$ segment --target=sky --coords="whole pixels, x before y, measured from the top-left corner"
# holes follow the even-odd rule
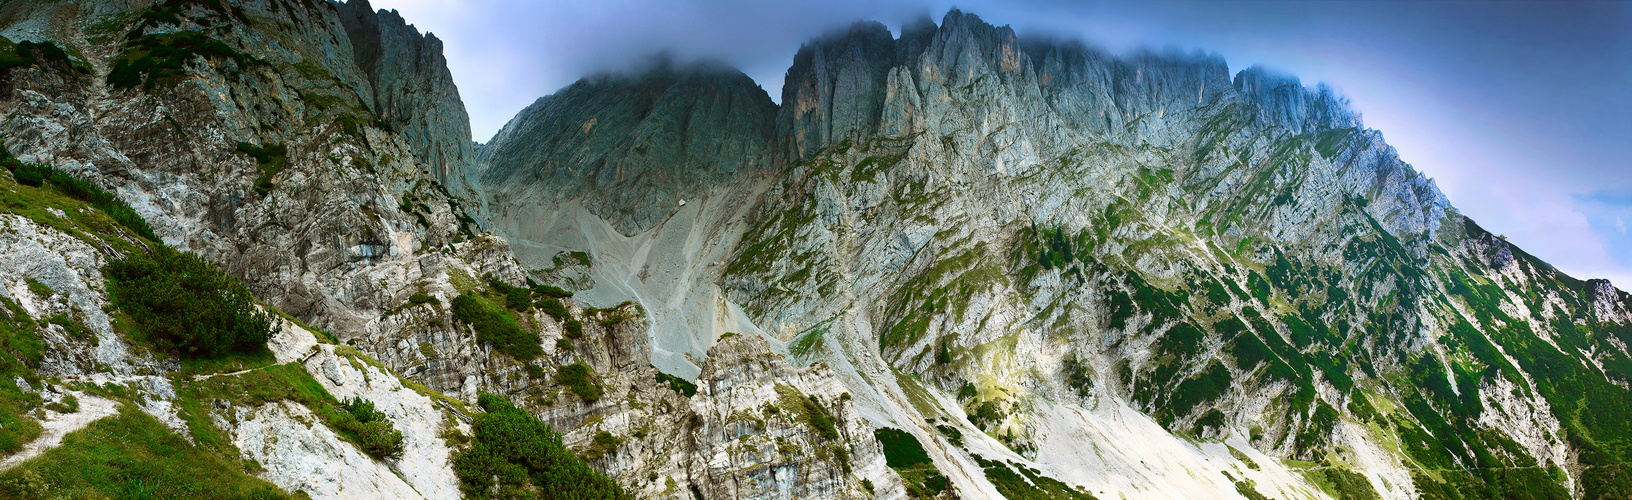
[[[1020,33],[1077,38],[1119,54],[1142,48],[1200,49],[1222,55],[1234,72],[1259,63],[1300,77],[1307,86],[1324,81],[1349,98],[1369,128],[1379,129],[1404,160],[1434,179],[1456,208],[1489,230],[1578,278],[1607,278],[1626,291],[1632,286],[1632,103],[1632,2],[1404,1],[1190,1],[1114,2],[1087,0],[864,1],[696,0],[687,1],[373,0],[375,8],[398,10],[407,21],[443,40],[451,72],[471,115],[473,138],[484,142],[526,105],[592,72],[629,66],[659,51],[672,51],[682,58],[715,58],[739,67],[778,101],[784,73],[802,42],[858,20],[880,20],[899,34],[901,22],[923,14],[937,21],[953,6]]]

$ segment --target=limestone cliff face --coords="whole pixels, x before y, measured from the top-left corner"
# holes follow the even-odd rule
[[[364,96],[364,102],[410,144],[420,162],[443,184],[464,187],[468,180],[450,177],[464,170],[458,167],[474,159],[468,116],[448,68],[441,41],[429,33],[422,35],[395,11],[374,11],[367,0],[352,0],[348,2],[334,4],[351,45],[355,65],[367,78],[373,94]]]
[[[125,247],[67,235],[11,213],[3,243],[12,250],[0,269],[8,299],[33,315],[63,314],[83,323],[93,339],[65,326],[46,328],[47,351],[39,372],[71,384],[106,382],[143,388],[143,409],[186,438],[191,420],[211,421],[258,476],[280,488],[318,498],[404,497],[455,498],[460,493],[448,461],[460,446],[447,438],[469,430],[469,402],[484,392],[504,394],[552,424],[574,448],[643,497],[691,498],[696,492],[753,498],[901,496],[901,485],[831,374],[792,368],[760,344],[713,363],[700,356],[658,359],[722,374],[752,367],[769,375],[735,382],[755,396],[694,400],[658,382],[651,331],[658,326],[639,305],[596,302],[600,310],[565,301],[584,336],[569,340],[563,322],[537,310],[513,311],[523,328],[540,334],[544,357],[525,363],[486,344],[448,305],[460,294],[491,294],[495,282],[521,287],[530,277],[504,237],[483,232],[469,215],[488,211],[473,194],[469,126],[434,36],[422,36],[393,12],[374,12],[366,3],[292,2],[235,5],[184,1],[3,6],[0,30],[8,40],[49,41],[75,50],[72,59],[16,68],[0,76],[0,132],[8,149],[24,160],[50,164],[115,191],[151,223],[166,244],[202,254],[244,280],[262,301],[338,338],[344,345],[319,345],[312,332],[286,322],[272,346],[279,363],[296,362],[333,397],[371,400],[405,434],[403,457],[375,460],[327,425],[312,425],[319,408],[288,400],[247,402],[210,397],[195,411],[197,378],[172,388],[177,362],[132,347],[114,321],[98,269]],[[616,109],[603,91],[591,91],[570,111],[599,117],[614,132],[595,136],[593,148],[627,147],[630,156],[609,164],[595,159],[596,181],[571,189],[609,193],[592,206],[622,215],[628,232],[663,222],[689,197],[702,206],[743,208],[744,196],[708,201],[712,184],[744,174],[762,177],[769,167],[774,104],[742,74],[694,66],[662,69],[638,78],[608,77],[595,85],[649,91],[637,107]],[[747,434],[701,431],[728,428],[739,414],[781,405],[779,386],[819,399],[841,433],[833,436],[798,419],[807,399],[761,427],[780,454],[741,453]],[[126,74],[116,69],[142,63],[133,47],[190,37],[210,43],[175,66]],[[556,380],[556,367],[576,363],[590,367],[606,396],[582,401]],[[106,416],[113,403],[85,393],[88,421]],[[576,269],[599,277],[621,271],[617,266],[573,259]],[[590,455],[601,432],[615,433],[624,445]],[[62,292],[50,297],[29,296],[29,279]],[[56,402],[73,391],[46,386],[30,388]],[[723,332],[710,325],[696,335],[711,340]],[[574,177],[545,170],[516,175]],[[654,311],[659,318],[689,303]]]
[[[1570,371],[1626,357],[1622,296],[1563,275],[1480,230],[1453,209],[1431,180],[1416,172],[1333,91],[1254,67],[1233,74],[1217,56],[1168,52],[1114,57],[1077,43],[1026,39],[955,10],[937,26],[913,24],[897,39],[867,23],[806,44],[789,72],[776,140],[794,165],[769,188],[720,279],[726,299],[808,361],[828,363],[880,424],[908,429],[927,445],[960,492],[992,492],[973,457],[1018,459],[1094,491],[1138,491],[1158,496],[1227,496],[1246,487],[1237,452],[1250,448],[1274,456],[1336,463],[1385,497],[1431,494],[1441,484],[1423,479],[1422,463],[1450,464],[1459,488],[1493,487],[1515,479],[1477,478],[1479,467],[1555,467],[1550,492],[1577,495],[1608,479],[1574,476],[1564,432],[1580,396],[1509,389],[1560,377],[1533,360],[1555,351],[1526,347],[1542,338],[1572,339]],[[1312,487],[1293,470],[1252,469],[1257,490],[1276,497],[1308,495]],[[1126,442],[1129,410],[1168,430]],[[1391,445],[1399,435],[1440,435],[1465,445]],[[1235,449],[1220,461],[1206,445],[1168,447],[1168,438],[1207,440]],[[1606,374],[1591,382],[1625,401],[1624,374]],[[1472,360],[1486,375],[1453,375],[1455,363]],[[1390,377],[1442,379],[1448,386],[1396,383]],[[1480,458],[1476,450],[1510,447],[1523,454]],[[1159,465],[1143,454],[1137,450],[1168,449]],[[1100,435],[1090,452],[1073,436]],[[1192,470],[1220,470],[1230,481],[1220,481]],[[941,412],[961,417],[944,424],[930,419]],[[961,446],[939,425],[961,430]],[[1455,393],[1481,403],[1452,404]],[[1482,348],[1499,343],[1509,355]]]
[[[637,74],[605,74],[589,77],[532,104],[508,123],[480,152],[480,176],[495,209],[579,199],[583,206],[628,236],[650,229],[676,212],[687,198],[695,199],[710,186],[730,183],[740,176],[752,176],[772,168],[770,145],[775,105],[751,79],[736,70],[705,61],[681,65],[662,58]]]
[[[568,445],[642,498],[889,498],[1065,495],[1164,497],[1404,497],[1531,490],[1562,498],[1617,490],[1626,452],[1632,297],[1601,281],[1570,278],[1461,216],[1333,91],[1255,67],[1233,73],[1216,55],[1151,51],[1116,57],[1076,42],[1024,38],[959,11],[906,24],[899,37],[869,22],[812,41],[795,54],[779,108],[742,73],[710,63],[658,63],[637,73],[589,77],[527,108],[476,152],[437,40],[364,3],[167,1],[0,4],[0,36],[72,47],[67,59],[7,69],[0,77],[0,137],[12,153],[92,180],[131,204],[169,245],[198,252],[245,280],[262,301],[339,338],[336,346],[296,323],[282,321],[271,351],[335,396],[368,398],[399,424],[409,446],[401,459],[371,459],[292,400],[250,401],[191,393],[212,379],[179,377],[180,363],[133,347],[113,317],[99,267],[142,242],[75,226],[86,214],[12,207],[0,217],[0,294],[8,319],[38,331],[46,346],[36,373],[59,380],[24,389],[54,403],[79,392],[98,418],[113,408],[84,385],[110,383],[146,393],[136,405],[182,437],[207,420],[274,486],[320,498],[458,495],[448,463],[480,392],[500,393],[562,432]],[[483,341],[450,305],[461,294],[505,304],[518,327],[539,335],[541,355],[524,362]],[[181,36],[216,42],[174,64],[128,74],[142,43],[173,43]],[[898,428],[925,449],[924,462],[892,470],[873,431]],[[576,292],[550,312],[504,295],[532,279]],[[572,390],[556,369],[581,364],[599,395]],[[66,429],[74,419],[50,414],[46,423]]]

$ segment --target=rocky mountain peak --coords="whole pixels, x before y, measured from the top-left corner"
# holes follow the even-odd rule
[[[1358,112],[1354,111],[1346,98],[1340,96],[1327,84],[1319,84],[1313,89],[1304,87],[1296,76],[1282,74],[1256,64],[1237,73],[1233,82],[1235,89],[1257,105],[1258,116],[1267,124],[1283,127],[1296,133],[1301,133],[1344,128],[1359,128],[1363,126]]]
[[[354,61],[367,77],[373,94],[364,97],[365,103],[412,145],[419,160],[443,183],[462,187],[468,181],[449,178],[462,165],[474,158],[468,115],[448,69],[441,40],[428,33],[422,34],[393,10],[374,10],[367,0],[353,0],[334,4],[351,45]]]
[[[541,98],[517,115],[480,152],[482,183],[496,187],[511,179],[528,179],[523,188],[554,200],[593,192],[583,205],[628,235],[646,230],[671,215],[682,200],[735,175],[772,168],[770,149],[776,106],[752,79],[723,63],[708,61],[681,63],[661,57],[637,72],[609,72],[587,77],[550,96]],[[520,195],[500,189],[496,196]]]

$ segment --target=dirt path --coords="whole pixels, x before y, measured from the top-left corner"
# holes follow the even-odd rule
[[[80,401],[78,412],[66,414],[46,411],[47,418],[41,422],[43,429],[39,437],[27,444],[17,453],[0,460],[0,471],[4,471],[60,445],[64,436],[70,433],[83,428],[96,420],[116,414],[118,403],[112,400],[84,393],[73,393]]]

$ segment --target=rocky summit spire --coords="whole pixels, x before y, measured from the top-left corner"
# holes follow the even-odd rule
[[[462,187],[466,180],[449,178],[465,170],[462,165],[474,159],[468,115],[447,65],[441,40],[428,33],[422,34],[393,10],[374,11],[367,0],[352,0],[335,5],[352,47],[355,64],[367,75],[372,91],[363,101],[387,123],[409,141],[421,162],[443,183]]]

